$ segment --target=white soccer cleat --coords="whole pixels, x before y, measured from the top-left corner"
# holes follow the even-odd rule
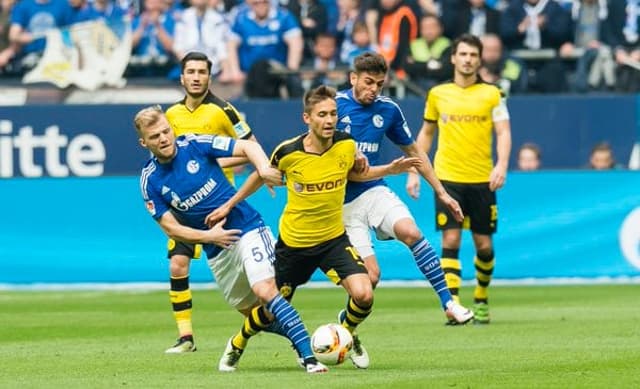
[[[197,350],[195,345],[193,339],[185,338],[180,338],[175,345],[165,350],[165,353],[170,354],[193,352]]]
[[[219,362],[218,370],[222,372],[232,372],[236,370],[239,363],[240,358],[242,354],[242,350],[233,347],[232,338],[230,338],[227,343],[226,347],[222,356]]]
[[[314,374],[325,373],[329,371],[329,369],[323,364],[317,361],[314,363],[306,363],[305,366],[306,372],[310,374]]]
[[[445,311],[446,315],[449,320],[450,324],[456,324],[460,325],[465,324],[474,318],[474,313],[469,309],[464,307],[458,303],[451,299],[446,305],[446,309]]]
[[[361,343],[358,336],[354,331],[352,334],[353,339],[353,343],[352,352],[349,357],[356,368],[365,369],[369,367],[370,361],[367,351]]]

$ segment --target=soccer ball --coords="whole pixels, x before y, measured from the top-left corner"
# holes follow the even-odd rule
[[[319,326],[312,336],[311,341],[312,351],[319,362],[328,365],[337,365],[342,363],[347,358],[351,351],[353,343],[353,338],[349,331],[340,324],[327,324]]]

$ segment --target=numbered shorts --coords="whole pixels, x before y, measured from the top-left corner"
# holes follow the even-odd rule
[[[378,239],[383,240],[395,239],[394,226],[398,220],[405,218],[413,219],[407,207],[394,192],[385,186],[376,186],[364,192],[355,199],[343,206],[343,220],[350,240],[360,255],[364,258],[374,255],[373,247],[370,230],[374,230]]]
[[[489,183],[475,183],[471,184],[442,181],[443,186],[452,197],[457,200],[460,205],[465,216],[465,220],[461,223],[456,221],[445,205],[436,198],[436,229],[440,230],[466,228],[477,234],[491,235],[497,231],[498,217],[498,213],[496,199],[496,192],[489,190]]]
[[[354,274],[368,274],[361,257],[351,244],[347,235],[343,234],[335,238],[315,246],[304,248],[289,247],[279,238],[276,244],[276,259],[275,263],[276,283],[283,297],[291,299],[296,287],[305,283],[309,280],[316,269],[321,269],[336,285],[343,279]]]
[[[176,241],[173,239],[168,239],[167,245],[168,251],[167,257],[170,258],[175,255],[183,255],[194,259],[198,259],[201,257],[202,249],[202,245],[200,244],[187,243]]]
[[[257,305],[258,299],[250,288],[257,282],[272,278],[276,275],[273,268],[274,254],[274,239],[269,227],[261,227],[245,233],[230,249],[223,250],[216,256],[208,260],[208,264],[219,288],[228,304],[237,309],[244,309]]]

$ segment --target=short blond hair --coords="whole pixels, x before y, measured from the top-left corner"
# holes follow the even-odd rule
[[[135,115],[134,120],[134,124],[138,134],[142,139],[142,129],[153,125],[157,123],[160,118],[164,115],[164,113],[160,105],[153,105],[142,109]]]

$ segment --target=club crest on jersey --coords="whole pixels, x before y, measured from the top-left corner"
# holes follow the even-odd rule
[[[194,174],[198,172],[200,167],[198,162],[194,160],[189,160],[191,161],[188,161],[186,168],[189,173]]]
[[[384,120],[382,116],[378,114],[377,114],[373,116],[372,121],[374,126],[378,128],[381,128],[384,124]]]
[[[341,170],[345,170],[347,166],[346,158],[345,155],[341,155],[339,156],[338,165]]]

